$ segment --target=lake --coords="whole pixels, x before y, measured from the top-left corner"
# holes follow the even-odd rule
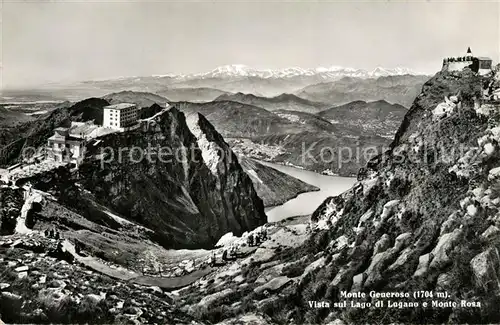
[[[340,194],[352,187],[356,181],[356,178],[350,177],[327,176],[314,172],[293,167],[276,164],[263,161],[258,161],[262,164],[271,167],[319,188],[321,190],[300,194],[295,198],[288,201],[281,205],[269,208],[266,213],[268,217],[268,222],[276,222],[290,217],[304,215],[312,214],[321,203],[328,197]]]

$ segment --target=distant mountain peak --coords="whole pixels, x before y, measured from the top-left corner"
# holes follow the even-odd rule
[[[276,69],[261,69],[253,68],[243,64],[231,64],[217,67],[210,71],[202,73],[198,73],[183,75],[177,75],[169,74],[165,76],[183,79],[208,78],[230,78],[253,77],[268,79],[289,78],[304,76],[316,76],[326,80],[333,79],[339,79],[345,77],[370,78],[374,78],[390,76],[409,75],[425,75],[422,73],[416,72],[408,68],[403,67],[389,68],[377,67],[370,71],[348,67],[336,66],[324,67],[320,67],[308,69],[297,67],[291,67]]]

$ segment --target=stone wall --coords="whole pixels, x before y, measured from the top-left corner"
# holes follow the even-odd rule
[[[446,70],[449,71],[460,71],[474,63],[471,61],[458,61],[456,62],[446,62],[447,66]]]

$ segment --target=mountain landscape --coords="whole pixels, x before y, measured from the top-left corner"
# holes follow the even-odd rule
[[[6,168],[20,169],[21,177],[0,186],[0,318],[5,322],[24,323],[117,323],[270,324],[399,322],[468,323],[479,318],[492,322],[500,318],[496,308],[500,260],[497,250],[499,229],[498,166],[498,103],[486,98],[484,87],[500,87],[498,75],[481,76],[471,71],[441,71],[430,79],[406,70],[306,69],[257,70],[239,65],[223,67],[204,74],[126,78],[85,82],[63,91],[76,95],[80,89],[96,95],[77,101],[3,103],[0,119],[0,176],[10,175]],[[136,104],[139,118],[135,127],[118,132],[107,131],[85,142],[84,158],[76,164],[55,164],[46,171],[32,165],[39,157],[25,157],[25,148],[42,149],[57,129],[77,123],[103,124],[103,106],[121,103]],[[395,296],[390,301],[397,309],[358,308],[352,304],[372,305],[383,299],[360,293],[379,292],[415,292],[424,289],[428,292],[446,292],[446,297]],[[421,307],[422,298],[437,299],[463,308]],[[177,156],[165,163],[153,148],[167,148]],[[149,152],[145,160],[143,155],[121,154],[122,149]],[[304,213],[288,211],[299,204],[311,208]]]
[[[500,324],[500,59],[498,30],[500,2],[491,1],[192,1],[3,1],[0,76],[0,324],[266,325]]]
[[[314,171],[331,173],[346,176],[356,175],[357,171],[370,158],[356,153],[372,148],[376,152],[380,152],[388,146],[407,110],[403,106],[389,103],[383,100],[368,103],[361,101],[353,102],[340,107],[324,108],[316,114],[310,113],[312,107],[310,101],[296,100],[294,95],[284,95],[276,98],[266,99],[252,95],[237,94],[223,96],[212,102],[204,103],[193,103],[183,102],[173,104],[188,115],[195,113],[203,114],[221,133],[236,152],[244,156],[284,164],[289,164]],[[287,106],[291,97],[298,105]],[[286,106],[287,110],[279,109]],[[291,109],[299,109],[302,111],[295,111]]]
[[[0,166],[8,166],[18,162],[24,147],[39,147],[43,145],[45,140],[53,133],[56,127],[69,126],[72,122],[80,122],[93,121],[97,123],[102,123],[102,107],[118,102],[125,97],[127,101],[140,105],[144,105],[140,111],[142,118],[147,118],[154,115],[164,109],[165,102],[163,98],[149,93],[133,92],[122,92],[105,95],[106,99],[92,98],[73,104],[67,102],[59,105],[59,109],[52,109],[52,112],[43,114],[24,122],[29,117],[22,117],[23,113],[16,114],[16,124],[7,125],[0,129],[0,138],[3,144],[0,153]],[[276,170],[262,165],[257,162],[248,162],[244,165],[248,167],[252,180],[258,182],[258,190],[262,190],[259,196],[263,198],[266,206],[276,205],[301,193],[316,189],[315,187],[283,174]],[[282,185],[279,189],[271,183],[277,182]],[[262,179],[269,180],[262,184]],[[280,193],[272,194],[270,190]],[[253,177],[260,174],[261,178]],[[19,114],[22,116],[20,120]]]
[[[392,322],[415,323],[470,323],[474,322],[489,323],[498,321],[498,236],[499,201],[498,196],[498,107],[481,100],[483,83],[495,82],[500,87],[500,81],[466,72],[441,72],[428,81],[406,115],[388,151],[374,158],[361,170],[358,182],[342,195],[328,198],[312,215],[312,231],[305,236],[297,220],[285,229],[275,224],[275,233],[271,236],[274,240],[286,234],[303,243],[282,240],[288,248],[278,251],[271,241],[260,247],[254,254],[253,260],[244,260],[232,263],[219,272],[208,277],[215,280],[191,285],[182,292],[188,295],[183,310],[198,311],[204,319],[216,322],[235,315],[222,323],[253,321],[262,324],[286,322],[339,324]],[[458,96],[444,119],[439,110],[448,95]],[[374,305],[377,301],[392,304],[392,308],[373,308],[353,307],[359,303]],[[429,292],[427,296],[419,297],[412,294],[421,290]],[[359,295],[341,296],[342,291]],[[439,292],[448,292],[442,296],[435,296]],[[375,293],[390,293],[386,297]],[[426,308],[421,301],[429,301]],[[330,308],[335,302],[339,308]]]
[[[315,114],[282,110],[271,112],[255,106],[227,101],[208,103],[174,103],[171,108],[142,121],[140,129],[105,136],[88,143],[84,160],[77,169],[64,166],[0,187],[1,214],[0,313],[6,322],[139,322],[235,324],[318,323],[348,324],[373,322],[448,323],[495,322],[498,318],[498,285],[499,201],[498,184],[499,122],[498,103],[487,100],[483,94],[483,84],[500,86],[500,78],[491,75],[484,77],[469,71],[440,72],[427,81],[400,123],[386,151],[374,156],[359,171],[354,186],[340,195],[327,198],[309,217],[303,215],[267,224],[263,201],[280,202],[282,198],[271,195],[291,180],[253,160],[236,156],[210,119],[222,124],[248,114],[271,120],[270,129],[275,133],[280,123],[291,123],[289,138],[306,136],[305,128],[324,128],[322,136],[334,138],[336,124],[325,120],[336,116],[346,120],[344,131],[358,126],[357,118],[388,121],[406,110],[395,103],[359,101]],[[101,147],[119,148],[126,144],[144,147],[147,142],[167,144],[196,159],[169,164],[111,160],[100,169]],[[106,100],[96,98],[53,112],[47,118],[28,123],[39,138],[43,136],[42,127],[73,119],[91,119]],[[356,305],[372,306],[380,300],[394,308],[363,308]],[[238,111],[231,119],[225,120],[217,110]],[[235,125],[227,134],[243,136]],[[418,297],[411,293],[423,290],[432,294]],[[249,133],[242,141],[259,138]],[[370,293],[390,293],[390,298]],[[363,132],[381,132],[378,127]],[[237,253],[227,257],[236,246]],[[224,159],[215,158],[224,151]]]
[[[11,90],[2,92],[3,102],[16,101],[16,97],[24,101],[28,98],[43,98],[76,101],[91,97],[100,97],[113,92],[129,91],[154,93],[174,101],[210,101],[222,95],[236,93],[252,94],[256,96],[275,97],[284,94],[294,94],[304,99],[332,106],[356,100],[372,101],[382,99],[408,107],[428,76],[403,68],[388,69],[378,68],[371,71],[352,68],[335,67],[310,69],[294,68],[260,70],[241,65],[229,65],[216,68],[209,72],[189,74],[174,74],[147,76],[124,77],[68,83],[53,83],[40,86],[40,89],[29,91]]]

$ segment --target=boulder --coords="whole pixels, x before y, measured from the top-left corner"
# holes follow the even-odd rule
[[[491,248],[477,255],[471,260],[470,264],[473,271],[474,275],[477,285],[482,287],[491,292],[498,294],[500,291],[499,278],[500,264],[500,260],[497,248]]]
[[[394,247],[396,250],[400,250],[405,247],[410,243],[411,239],[411,233],[407,232],[406,233],[400,234],[400,235],[396,237]]]
[[[392,271],[393,270],[397,269],[406,264],[409,260],[413,251],[413,248],[411,247],[407,247],[407,248],[403,250],[395,262],[389,266],[388,270]]]
[[[207,307],[207,308],[214,302],[227,296],[233,292],[233,290],[229,288],[228,288],[221,291],[206,296],[201,299],[197,306],[200,307]]]
[[[458,213],[452,213],[448,218],[441,226],[440,231],[440,235],[450,232],[454,229],[457,228],[460,223],[460,220],[457,214]]]
[[[255,288],[254,291],[256,293],[262,293],[265,291],[274,292],[278,291],[293,280],[285,276],[281,276],[276,278],[275,278],[265,284]]]
[[[418,277],[424,275],[427,271],[430,263],[429,263],[432,258],[431,257],[431,253],[426,253],[428,254],[421,255],[419,258],[419,262],[416,270],[414,274],[413,275],[414,277]]]
[[[362,273],[355,275],[352,280],[352,283],[351,292],[357,292],[361,291],[363,287],[363,283],[366,278],[366,274],[365,273]]]
[[[355,274],[355,271],[351,268],[353,268],[354,262],[350,262],[345,266],[336,274],[335,278],[331,281],[330,286],[334,286],[339,288],[341,290],[347,290],[350,288],[351,284],[352,278]]]
[[[439,237],[439,241],[435,247],[432,251],[434,257],[431,262],[430,265],[431,268],[439,268],[444,266],[450,262],[450,258],[449,258],[448,254],[455,245],[460,237],[462,230],[460,229],[455,229],[453,232],[444,234]]]
[[[29,267],[27,266],[22,266],[15,268],[16,273],[17,272],[21,272],[28,271],[29,269]]]
[[[491,242],[495,241],[500,238],[500,229],[497,227],[493,225],[490,226],[490,227],[481,234],[481,237],[486,240]]]
[[[390,246],[390,238],[387,234],[383,234],[380,239],[375,243],[373,252],[373,256],[374,256],[387,250]]]
[[[28,272],[26,271],[22,271],[24,272],[20,272],[17,274],[19,279],[22,279],[27,277],[28,276]]]
[[[282,272],[284,268],[285,264],[281,264],[265,269],[255,281],[255,283],[260,284],[266,283],[279,276]]]
[[[8,289],[11,285],[7,283],[0,283],[0,290],[3,290],[1,291]]]
[[[436,284],[436,290],[445,291],[450,291],[452,283],[453,278],[451,277],[453,276],[448,273],[443,273],[439,275]]]

